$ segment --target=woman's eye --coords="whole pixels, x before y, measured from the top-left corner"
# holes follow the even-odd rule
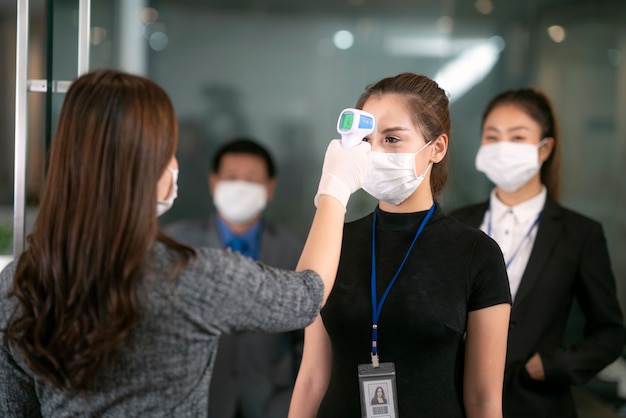
[[[522,136],[517,135],[510,138],[514,141],[524,141],[526,138]]]
[[[390,136],[386,136],[388,137],[385,137],[385,141],[389,143],[395,143],[399,141],[399,138]]]
[[[371,139],[367,137],[365,137],[361,140],[365,142],[371,143]]]
[[[488,136],[483,136],[483,140],[486,141],[497,141],[498,138],[496,136],[486,135]]]

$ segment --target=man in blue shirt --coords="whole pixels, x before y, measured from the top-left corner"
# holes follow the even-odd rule
[[[276,169],[272,158],[268,151],[256,141],[246,138],[237,138],[223,145],[214,155],[209,180],[210,190],[217,213],[201,220],[182,221],[171,224],[164,228],[167,234],[188,245],[228,248],[275,267],[290,269],[295,268],[304,244],[302,240],[281,227],[264,218],[264,209],[273,196],[276,186]],[[283,334],[262,334],[226,335],[221,337],[210,389],[209,418],[257,418],[286,417],[302,349],[302,331]]]

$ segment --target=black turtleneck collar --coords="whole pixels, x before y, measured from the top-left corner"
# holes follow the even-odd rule
[[[381,209],[378,205],[375,210],[377,226],[385,230],[398,231],[413,230],[417,229],[428,212],[429,209],[424,211],[405,213],[399,213],[387,212]],[[428,223],[435,221],[444,215],[439,204],[435,201],[435,211]]]

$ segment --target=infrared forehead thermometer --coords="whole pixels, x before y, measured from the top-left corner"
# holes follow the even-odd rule
[[[358,145],[366,136],[374,132],[375,126],[375,119],[373,115],[358,109],[348,108],[343,110],[340,114],[337,125],[337,132],[342,136],[341,143],[342,147],[347,148]]]

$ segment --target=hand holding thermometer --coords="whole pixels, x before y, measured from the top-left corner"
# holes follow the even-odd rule
[[[376,125],[374,116],[361,110],[352,108],[348,108],[343,110],[340,114],[337,125],[337,132],[342,136],[341,144],[344,149],[358,145],[362,141],[364,137],[373,133]]]

